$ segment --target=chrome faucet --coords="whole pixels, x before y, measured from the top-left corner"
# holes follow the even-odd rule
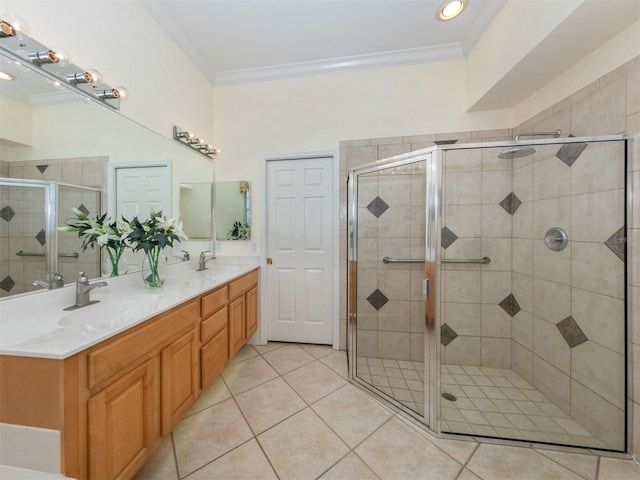
[[[215,256],[213,256],[208,259],[205,257],[205,253],[209,252],[211,250],[207,250],[200,253],[199,262],[199,266],[197,270],[195,271],[202,271],[207,269],[206,262],[210,259],[215,259]]]
[[[90,284],[87,277],[84,272],[79,272],[76,282],[76,297],[75,304],[69,307],[64,308],[64,310],[71,310],[83,307],[92,304],[96,303],[100,300],[90,300],[89,294],[92,289],[108,286],[107,282],[101,281]]]
[[[182,250],[181,251],[183,254],[182,261],[185,262],[190,260],[190,255],[188,251]]]
[[[50,278],[48,282],[39,280],[35,280],[31,285],[39,286],[48,290],[53,289],[60,288],[64,286],[63,278],[61,274],[57,272],[50,274]]]

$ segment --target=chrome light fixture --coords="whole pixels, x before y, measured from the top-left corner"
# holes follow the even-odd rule
[[[210,159],[214,158],[216,154],[220,153],[220,149],[215,149],[211,144],[207,144],[205,140],[197,137],[194,133],[183,130],[177,126],[173,126],[173,138],[188,147]]]
[[[101,76],[97,71],[84,69],[72,63],[69,56],[64,50],[45,46],[30,35],[28,26],[20,19],[14,15],[0,16],[0,51],[8,57],[11,63],[16,65],[15,70],[25,71],[36,70],[48,79],[50,83],[56,87],[69,88],[81,94],[84,98],[104,104],[119,111],[121,100],[127,96],[127,90],[122,87],[113,87],[102,82]]]

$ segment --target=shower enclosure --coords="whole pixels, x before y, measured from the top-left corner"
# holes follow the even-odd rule
[[[75,207],[91,215],[97,214],[101,208],[101,190],[93,188],[57,183],[10,178],[0,178],[0,298],[43,288],[48,284],[55,282],[58,274],[64,283],[70,283],[74,281],[79,271],[83,271],[91,278],[100,276],[100,251],[89,249],[83,253],[81,247],[81,241],[74,232],[58,232],[55,227],[65,225],[65,220],[72,216],[71,208]]]
[[[620,136],[439,146],[386,159],[351,170],[349,177],[349,292],[348,299],[350,376],[352,381],[399,407],[438,433],[453,433],[621,451],[626,449],[625,361],[626,303],[626,140]]]

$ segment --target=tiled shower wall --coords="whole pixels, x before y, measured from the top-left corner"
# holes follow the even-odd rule
[[[485,141],[510,140],[518,133],[532,130],[545,131],[562,128],[565,135],[588,136],[625,133],[635,135],[634,150],[628,162],[628,182],[627,281],[628,310],[627,353],[627,395],[628,411],[632,419],[632,452],[640,458],[640,193],[640,138],[640,57],[637,57],[523,123],[511,129],[492,131],[460,132],[445,134],[431,134],[345,141],[340,143],[340,210],[341,214],[340,235],[341,254],[340,322],[341,332],[346,332],[346,267],[347,263],[346,182],[347,172],[359,165],[394,155],[432,146],[438,141],[476,142]],[[346,337],[341,336],[341,348],[346,348]]]
[[[27,252],[44,253],[46,242],[45,234],[44,197],[41,189],[12,188],[8,189],[3,188],[0,194],[0,297],[40,289],[32,284],[35,279],[44,280],[45,263],[42,257],[19,257],[14,254],[20,250]],[[107,157],[91,157],[48,160],[12,162],[0,161],[0,176],[19,179],[31,179],[98,187],[104,190],[107,178]],[[80,248],[80,241],[74,233],[60,233],[59,238],[59,251],[63,253],[79,252],[79,258],[60,258],[59,266],[65,283],[72,282],[79,271],[85,271],[93,277],[100,275],[95,252],[90,250],[84,254]],[[67,187],[61,187],[58,207],[60,222],[72,215],[70,208],[83,206],[89,212],[96,215],[102,206],[96,204],[96,192],[86,192]]]
[[[367,357],[421,362],[424,357],[424,303],[421,290],[421,279],[423,275],[423,265],[412,265],[408,263],[395,263],[385,264],[381,261],[384,256],[406,259],[423,257],[425,224],[425,184],[424,161],[410,166],[398,167],[359,176],[358,215],[358,280],[357,297],[359,317],[358,332],[358,350],[360,355]]]

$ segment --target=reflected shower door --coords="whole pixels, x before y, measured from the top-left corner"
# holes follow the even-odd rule
[[[452,149],[445,151],[442,170],[443,187],[439,253],[441,258],[439,294],[440,322],[440,431],[623,451],[625,444],[625,141],[578,142],[571,141],[554,144],[532,144],[527,156],[500,158],[503,148]]]
[[[425,414],[425,302],[422,289],[425,272],[425,155],[418,159],[385,167],[373,167],[352,173],[355,190],[350,206],[353,223],[351,243],[354,247],[350,264],[350,317],[352,321],[352,348],[356,355],[352,359],[352,376],[359,382],[420,416]]]

